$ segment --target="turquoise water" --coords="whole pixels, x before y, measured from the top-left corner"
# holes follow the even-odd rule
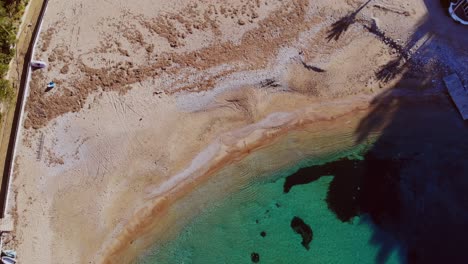
[[[297,171],[298,167],[280,172],[266,180],[254,182],[242,190],[219,201],[198,216],[173,240],[152,250],[140,263],[150,264],[159,263],[252,263],[251,254],[256,252],[259,256],[259,263],[383,263],[379,256],[385,255],[384,263],[400,263],[399,252],[394,248],[390,250],[381,247],[376,241],[389,240],[391,244],[395,244],[391,237],[374,225],[367,215],[356,216],[350,222],[341,222],[328,207],[326,201],[327,191],[333,176],[326,176],[308,184],[294,186],[289,193],[283,193],[283,185],[287,176]],[[313,229],[313,238],[308,251],[301,245],[302,237],[291,229],[291,219],[296,216],[301,218]]]

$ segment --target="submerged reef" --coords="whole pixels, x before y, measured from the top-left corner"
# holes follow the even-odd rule
[[[311,249],[309,245],[313,238],[313,232],[310,226],[304,222],[301,218],[300,218],[296,216],[292,219],[291,223],[291,227],[297,234],[301,235],[302,239],[301,245],[302,244],[307,250]]]

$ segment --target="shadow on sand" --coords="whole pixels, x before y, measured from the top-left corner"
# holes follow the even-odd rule
[[[355,11],[350,13],[334,23],[333,23],[331,28],[328,32],[327,39],[329,41],[333,40],[335,41],[339,40],[339,39],[344,32],[346,32],[351,25],[356,22],[356,18],[357,14],[369,4],[372,0],[368,0],[356,10]]]
[[[375,263],[385,263],[393,251],[398,251],[402,263],[468,263],[468,254],[466,250],[468,243],[468,124],[462,120],[445,91],[442,78],[446,74],[457,73],[466,87],[468,79],[467,51],[462,48],[463,43],[468,43],[468,29],[454,23],[448,18],[438,2],[425,0],[429,14],[420,23],[412,37],[404,47],[386,36],[384,32],[364,25],[373,34],[399,53],[398,58],[375,72],[381,82],[386,82],[398,76],[403,76],[394,87],[382,93],[373,100],[371,113],[363,119],[355,133],[358,143],[363,142],[373,131],[382,131],[377,141],[366,154],[363,161],[342,160],[329,164],[309,168],[298,172],[308,176],[297,182],[286,182],[284,191],[288,192],[294,184],[305,184],[326,175],[336,175],[329,187],[327,201],[329,207],[341,221],[348,221],[358,214],[366,214],[377,227],[370,243],[380,248]],[[328,39],[338,40],[362,7],[333,25]],[[382,233],[391,234],[395,240],[389,241]]]
[[[386,37],[384,32],[375,31],[376,36],[398,51],[399,55],[397,60],[392,61],[377,72],[377,79],[385,82],[403,73],[402,79],[391,89],[377,97],[373,102],[373,110],[361,123],[356,132],[358,142],[362,142],[374,130],[384,130],[378,140],[366,156],[362,177],[356,180],[360,186],[359,203],[362,213],[367,213],[380,229],[393,235],[397,243],[383,239],[377,229],[371,242],[381,248],[376,263],[384,263],[392,250],[401,250],[402,262],[411,263],[467,263],[468,225],[468,126],[460,117],[447,96],[441,79],[445,75],[456,72],[466,84],[468,76],[467,54],[462,50],[457,50],[456,43],[449,43],[457,39],[462,43],[468,43],[468,34],[460,34],[466,29],[454,23],[444,15],[443,9],[432,1],[425,0],[429,14],[420,24],[406,46],[402,47]],[[339,215],[339,204],[329,204]],[[415,43],[420,43],[411,55],[409,50],[414,49]],[[455,36],[452,41],[445,35]]]

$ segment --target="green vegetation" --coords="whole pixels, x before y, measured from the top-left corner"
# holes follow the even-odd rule
[[[8,80],[4,79],[0,79],[0,100],[4,102],[11,102],[14,98],[14,91]]]
[[[8,71],[9,64],[15,54],[16,36],[20,20],[28,0],[0,0],[0,102],[7,106],[14,98],[15,92],[11,84],[5,77]],[[3,116],[0,112],[0,122]]]
[[[0,0],[0,101],[5,102],[10,102],[14,97],[14,91],[9,81],[4,79],[7,72],[9,64],[15,53],[16,35],[21,17],[24,11],[27,0]]]

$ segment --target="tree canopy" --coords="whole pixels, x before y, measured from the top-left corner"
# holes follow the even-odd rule
[[[16,37],[16,33],[18,29],[18,25],[22,14],[24,10],[24,6],[27,1],[17,0],[0,0],[0,78],[4,77],[8,69],[8,65],[14,55]]]

